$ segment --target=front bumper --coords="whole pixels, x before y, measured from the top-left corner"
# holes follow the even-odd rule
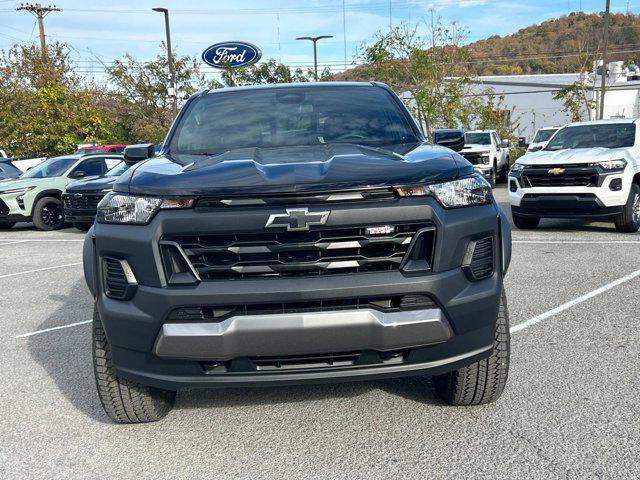
[[[96,224],[85,242],[85,273],[112,348],[112,358],[117,374],[144,384],[171,389],[233,385],[252,385],[336,381],[445,372],[489,355],[502,287],[502,277],[509,263],[510,251],[510,231],[504,215],[495,204],[467,209],[443,210],[431,199],[402,199],[387,208],[380,205],[337,211],[331,218],[341,221],[346,218],[359,224],[381,224],[387,218],[431,220],[437,227],[437,235],[433,271],[419,274],[394,271],[303,277],[261,278],[226,281],[204,281],[190,286],[168,286],[163,280],[158,242],[164,233],[193,229],[195,223],[199,229],[229,231],[240,228],[237,221],[244,216],[237,210],[209,214],[194,212],[162,212],[146,227]],[[219,322],[176,322],[169,319],[170,311],[186,307],[316,302],[413,294],[424,295],[436,301],[433,308],[386,314],[364,310],[351,310],[252,316],[246,315]],[[117,256],[129,262],[139,284],[133,298],[125,301],[107,298],[101,284],[99,259],[104,255]],[[488,235],[495,239],[495,263],[493,276],[479,281],[471,281],[461,266],[469,243]],[[260,370],[255,362],[266,357],[330,355],[356,351],[357,359],[347,365],[321,365],[313,360],[303,369]],[[263,227],[270,212],[259,213],[252,209],[251,213]]]
[[[542,187],[523,187],[520,174],[510,174],[508,178],[509,198],[512,211],[522,215],[528,214],[541,217],[557,217],[562,218],[611,216],[620,213],[620,208],[626,204],[631,186],[632,178],[621,173],[603,175],[598,186],[564,186]],[[621,182],[621,188],[615,191],[610,188],[613,181]]]

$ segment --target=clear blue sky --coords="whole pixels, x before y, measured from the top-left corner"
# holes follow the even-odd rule
[[[211,43],[228,40],[245,40],[256,44],[263,50],[263,58],[274,58],[292,66],[309,65],[312,60],[310,43],[295,41],[296,36],[328,34],[336,37],[319,44],[319,62],[341,70],[344,61],[343,0],[207,0],[159,0],[155,1],[97,0],[90,2],[78,0],[59,0],[57,4],[64,11],[50,14],[45,20],[46,37],[69,43],[81,68],[87,72],[100,70],[90,59],[96,56],[108,62],[128,52],[141,59],[151,58],[159,52],[159,44],[164,38],[163,15],[150,11],[153,6],[166,6],[171,12],[172,42],[179,53],[198,56]],[[345,0],[347,61],[351,62],[362,44],[373,37],[377,31],[389,28],[390,15],[394,26],[403,21],[414,23],[429,19],[431,8],[446,21],[456,20],[469,30],[469,42],[493,35],[506,35],[526,26],[581,9],[590,12],[604,10],[605,0],[536,0],[527,2],[502,0],[391,0],[391,13],[388,0]],[[0,0],[0,49],[5,49],[16,42],[37,41],[37,27],[31,14],[13,10],[20,3],[13,0]],[[626,12],[627,0],[612,0],[612,11]],[[640,13],[640,0],[628,1],[631,12]]]

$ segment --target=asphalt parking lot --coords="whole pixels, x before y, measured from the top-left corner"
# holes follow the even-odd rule
[[[254,389],[234,389],[181,392],[174,410],[160,423],[135,426],[112,425],[103,412],[95,392],[90,349],[91,298],[82,279],[81,253],[83,234],[71,228],[44,234],[25,224],[0,233],[0,406],[0,478],[151,478],[155,479],[246,478],[591,478],[640,478],[640,316],[640,235],[617,234],[611,224],[545,220],[537,231],[514,231],[513,261],[506,282],[512,328],[512,362],[508,387],[499,402],[483,407],[459,408],[446,406],[430,391],[428,379],[409,379],[348,384]],[[506,189],[496,190],[498,201],[506,201]]]

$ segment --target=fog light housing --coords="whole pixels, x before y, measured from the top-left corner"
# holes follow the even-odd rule
[[[622,179],[620,178],[615,178],[614,180],[613,178],[609,184],[609,187],[611,191],[621,191],[622,189]]]

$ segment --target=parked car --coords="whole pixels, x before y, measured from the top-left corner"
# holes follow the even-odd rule
[[[113,159],[104,154],[94,154],[92,155],[67,155],[49,159],[35,167],[13,180],[0,183],[0,228],[11,228],[18,221],[26,222],[32,221],[38,230],[54,230],[62,227],[65,222],[64,213],[61,198],[62,192],[66,186],[74,180],[85,177],[102,175],[111,167],[121,160],[117,157]]]
[[[509,327],[503,280],[510,259],[511,243],[508,219],[494,200],[489,183],[458,154],[447,148],[428,145],[418,124],[390,88],[380,83],[323,83],[257,86],[205,91],[190,97],[169,133],[161,155],[153,158],[153,144],[127,146],[124,158],[141,161],[122,175],[99,205],[95,223],[84,240],[85,279],[95,299],[93,327],[93,354],[98,393],[105,411],[117,423],[157,421],[171,409],[178,388],[244,386],[364,380],[432,373],[437,394],[452,405],[475,405],[496,400],[506,384],[509,361]]]
[[[69,222],[76,228],[83,231],[87,231],[94,222],[98,204],[103,197],[110,191],[112,186],[116,179],[128,169],[129,165],[125,161],[121,161],[101,176],[91,177],[73,182],[68,185],[62,195],[65,219]],[[123,160],[123,156],[114,156],[113,159],[119,158]]]
[[[542,149],[553,135],[557,131],[559,127],[544,127],[537,130],[534,136],[532,141],[527,148],[527,152],[534,152]]]
[[[509,169],[509,142],[501,140],[495,130],[474,130],[465,133],[465,145],[460,153],[471,163],[474,165],[474,170],[485,177],[491,183],[492,187],[495,186],[496,182],[506,180]]]
[[[110,145],[88,146],[79,148],[76,152],[76,154],[100,153],[121,154],[126,146],[126,144],[118,144],[114,145]]]
[[[10,179],[16,178],[23,173],[21,170],[14,165],[11,159],[7,158],[0,158],[0,181]]]
[[[640,226],[640,132],[637,119],[616,119],[611,120],[571,123],[559,129],[542,150],[524,155],[513,165],[509,177],[509,197],[514,224],[520,229],[532,229],[538,226],[541,218],[596,218],[613,220],[618,231],[625,232],[637,232]]]

